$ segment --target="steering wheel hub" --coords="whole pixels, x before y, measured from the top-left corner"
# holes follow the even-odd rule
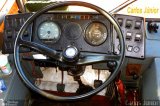
[[[74,46],[68,46],[63,52],[63,56],[64,60],[65,60],[69,62],[75,62],[78,58],[79,53],[78,49]]]

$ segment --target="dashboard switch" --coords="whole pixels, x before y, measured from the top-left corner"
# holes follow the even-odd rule
[[[6,32],[8,40],[9,39],[13,38],[12,37],[12,31],[11,30],[7,30]]]
[[[12,19],[7,19],[6,22],[7,23],[6,26],[10,28],[11,26],[12,28]]]
[[[128,44],[127,51],[132,52],[133,48],[133,46],[129,45]]]
[[[132,21],[131,20],[127,20],[126,23],[126,28],[128,28],[128,29],[132,27]]]
[[[15,21],[15,28],[21,27],[21,25],[22,19],[18,18],[16,18]]]
[[[123,19],[122,18],[118,18],[118,22],[121,27],[123,24]]]
[[[140,29],[141,27],[141,22],[140,21],[136,21],[135,24],[135,29]]]
[[[135,39],[136,42],[140,42],[142,39],[142,35],[140,34],[136,34]]]
[[[126,40],[131,40],[132,38],[132,33],[131,32],[127,32],[126,35]]]
[[[137,53],[140,51],[140,48],[137,46],[134,47],[134,52]]]

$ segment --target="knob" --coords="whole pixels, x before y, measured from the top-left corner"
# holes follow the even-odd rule
[[[110,69],[114,69],[117,65],[117,62],[113,61],[109,61],[108,63],[107,61],[107,65]]]
[[[135,81],[136,80],[140,77],[136,74],[133,74],[132,77]]]
[[[153,33],[151,32],[157,33],[159,31],[157,31],[159,27],[155,22],[148,22],[147,27],[149,33]]]

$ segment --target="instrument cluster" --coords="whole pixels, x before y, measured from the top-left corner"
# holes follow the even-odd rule
[[[98,46],[102,44],[106,41],[108,35],[107,34],[107,29],[106,25],[102,23],[97,21],[98,22],[92,22],[88,24],[90,25],[86,25],[88,26],[84,29],[84,38],[87,43],[93,46]],[[61,27],[55,22],[53,21],[46,21],[42,22],[38,27],[37,32],[39,38],[42,42],[46,42],[47,44],[47,42],[54,43],[58,42],[59,38],[60,39],[62,31],[63,30],[59,28]],[[68,27],[68,29],[66,28],[64,32],[66,34],[68,34],[66,36],[68,39],[77,38],[80,34],[82,30],[80,26],[78,24],[74,23],[69,23],[71,24],[73,24]],[[79,29],[79,31],[75,33],[73,32],[77,30],[76,29]]]
[[[112,24],[103,16],[97,13],[91,13],[85,12],[81,13],[67,12],[58,12],[54,13],[46,13],[36,18],[36,19],[28,28],[25,32],[23,38],[23,39],[43,44],[44,45],[59,51],[65,50],[64,49],[69,46],[74,46],[79,50],[83,52],[106,53],[113,53],[118,54],[120,50],[119,39],[115,30],[114,29]],[[144,19],[141,17],[132,16],[117,14],[116,14],[112,16],[116,19],[120,26],[125,39],[126,49],[126,56],[136,58],[144,59],[145,57],[145,38]],[[13,53],[14,43],[17,35],[21,27],[24,23],[32,14],[30,13],[27,13],[23,14],[7,15],[5,18],[4,38],[3,49],[3,53]],[[22,48],[21,51],[23,52],[30,51],[30,49],[28,48]]]
[[[32,40],[39,43],[42,43],[56,50],[60,50],[60,51],[71,45],[77,47],[79,51],[90,52],[110,53],[112,52],[111,45],[111,37],[113,36],[109,36],[107,35],[111,35],[111,23],[101,15],[100,15],[96,13],[85,13],[81,14],[75,13],[60,13],[62,14],[54,13],[56,14],[46,13],[48,14],[43,14],[36,19],[33,24],[34,24],[33,31],[34,29],[33,35],[36,35],[34,36],[33,36]]]

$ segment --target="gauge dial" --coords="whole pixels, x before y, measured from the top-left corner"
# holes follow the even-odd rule
[[[102,44],[103,43],[104,43],[107,38],[107,30],[105,25],[99,22],[94,22],[90,24],[89,24],[86,29],[85,34],[85,40],[91,45],[97,46]]]
[[[58,41],[60,37],[60,29],[58,25],[54,22],[48,21],[41,23],[38,29],[38,35],[41,40],[46,41],[52,41],[54,43]]]

